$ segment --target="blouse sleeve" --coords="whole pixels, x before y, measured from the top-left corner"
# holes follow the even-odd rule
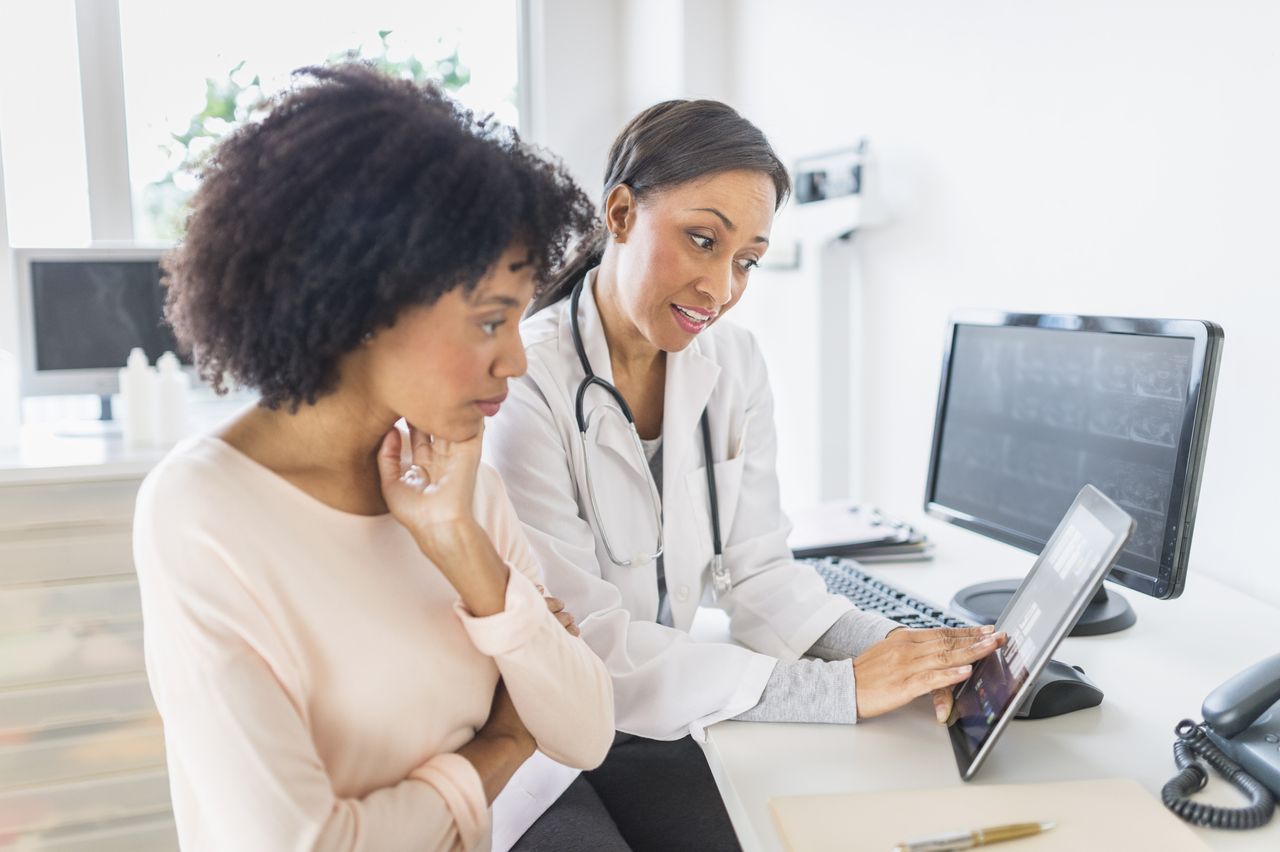
[[[613,742],[614,728],[612,685],[606,667],[581,638],[570,635],[549,610],[539,589],[542,575],[497,471],[486,465],[481,469],[486,481],[489,518],[487,526],[498,552],[511,568],[504,610],[486,617],[473,617],[460,602],[457,606],[463,624],[477,649],[494,659],[522,721],[534,737],[540,750],[560,763],[587,770],[600,765]]]

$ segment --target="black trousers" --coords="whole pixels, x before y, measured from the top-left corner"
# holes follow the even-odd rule
[[[603,765],[595,770],[583,773],[513,846],[513,852],[541,850],[560,852],[677,852],[694,849],[700,852],[742,852],[701,748],[688,737],[674,741],[659,741],[619,734]]]

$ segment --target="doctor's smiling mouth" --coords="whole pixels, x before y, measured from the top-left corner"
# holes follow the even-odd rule
[[[719,311],[710,312],[700,308],[672,303],[671,311],[677,325],[685,332],[696,335],[710,325],[717,318]]]

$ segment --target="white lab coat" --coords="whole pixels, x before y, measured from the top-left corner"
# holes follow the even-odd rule
[[[605,660],[614,684],[617,729],[644,737],[671,740],[690,734],[701,740],[705,726],[741,713],[756,705],[778,659],[797,660],[852,604],[828,593],[813,569],[793,561],[786,542],[791,527],[780,508],[772,398],[763,358],[751,333],[721,320],[698,336],[687,349],[667,356],[662,437],[664,567],[674,627],[657,624],[658,596],[655,561],[620,568],[609,559],[587,491],[582,445],[575,417],[575,393],[585,375],[573,345],[567,298],[521,323],[529,371],[510,384],[508,400],[485,429],[485,458],[499,470],[543,570],[549,593],[563,599],[589,645]],[[597,497],[610,531],[643,521],[650,508],[651,472],[626,431],[606,428],[599,433],[602,450],[591,457]],[[537,755],[523,767],[494,804],[496,849],[514,840],[567,787],[576,773]],[[724,559],[732,578],[732,589],[713,603],[730,613],[731,636],[742,645],[694,642],[687,633],[700,602],[710,601],[712,540],[700,421],[705,406],[709,415]],[[595,299],[593,269],[579,303],[580,330],[593,372],[612,384],[611,363]],[[610,399],[595,387],[587,393],[586,412]]]

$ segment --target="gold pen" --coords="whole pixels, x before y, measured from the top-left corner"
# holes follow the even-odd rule
[[[1052,829],[1056,824],[1052,822],[1032,822],[977,829],[970,831],[944,834],[915,839],[895,846],[891,852],[954,852],[995,843],[1027,837]]]

